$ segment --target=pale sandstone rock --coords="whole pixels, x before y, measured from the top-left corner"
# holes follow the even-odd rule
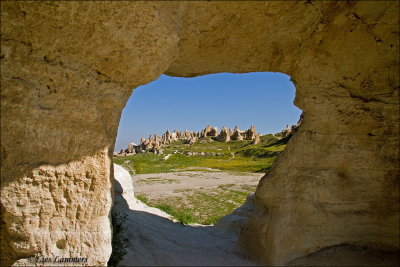
[[[145,152],[148,152],[152,150],[153,146],[153,144],[149,143],[148,142],[144,149]]]
[[[146,138],[145,140],[142,136],[140,139],[140,141],[139,145],[142,145],[146,140]]]
[[[135,147],[138,146],[134,143],[130,143],[127,148],[126,151],[127,153],[131,153],[135,152]]]
[[[252,142],[250,143],[254,144],[258,144],[260,141],[259,135],[257,134],[256,134]]]
[[[229,137],[232,136],[232,135],[234,131],[234,129],[233,131],[230,127],[228,130],[228,133]]]
[[[332,1],[136,2],[97,2],[71,1],[27,3],[10,1],[1,3],[1,192],[2,226],[1,237],[2,265],[21,264],[37,252],[46,255],[88,256],[90,265],[105,265],[111,252],[111,236],[109,216],[112,200],[112,153],[121,112],[133,88],[154,81],[163,73],[173,76],[191,77],[211,73],[269,71],[289,74],[296,87],[295,104],[305,112],[302,124],[258,186],[254,199],[255,209],[241,234],[241,245],[262,263],[281,265],[323,248],[345,243],[392,250],[399,250],[399,31],[399,3],[395,1]],[[57,248],[60,240],[65,242],[65,248]]]
[[[221,130],[221,132],[219,134],[216,138],[217,141],[224,142],[228,142],[230,139],[230,135],[228,129],[224,126]]]
[[[188,130],[186,128],[184,133],[183,134],[184,139],[185,138],[189,138],[190,136],[190,134]]]
[[[238,127],[239,126],[235,126],[235,130],[234,128],[232,135],[230,137],[231,140],[243,140],[242,130],[241,132]]]
[[[197,141],[197,137],[194,136],[190,139],[189,144],[193,144]]]
[[[19,264],[26,263],[26,258],[37,253],[47,256],[87,256],[89,265],[105,265],[111,253],[111,232],[109,215],[112,202],[112,153],[121,112],[134,87],[154,80],[167,69],[176,52],[178,39],[175,21],[177,17],[176,5],[165,5],[146,3],[128,5],[120,3],[106,5],[84,2],[10,3],[1,3],[1,145],[2,149],[1,172],[1,201],[2,217],[1,242],[2,266],[9,265],[19,259]],[[61,240],[65,240],[65,248],[59,249],[56,244]]]
[[[154,140],[155,144],[160,145],[161,141],[161,139],[157,134],[156,132],[154,135]]]
[[[245,135],[244,139],[247,140],[254,140],[256,138],[257,134],[256,130],[254,126],[255,125],[251,125],[251,127],[245,131],[244,135]]]
[[[152,136],[153,135],[149,135],[148,141],[148,145],[153,146],[154,144],[154,140]]]
[[[236,131],[234,131],[230,138],[232,139],[230,140],[239,140],[239,141],[243,140],[243,135],[240,133]]]
[[[174,131],[171,135],[171,140],[170,138],[171,142],[173,142],[178,140],[178,132],[179,131],[175,130]]]
[[[207,136],[212,137],[216,137],[218,134],[218,128],[216,127],[212,127],[211,129],[207,134]]]
[[[166,143],[170,143],[172,138],[172,135],[170,131],[168,129],[165,135],[166,135]]]
[[[151,150],[154,154],[158,154],[160,149],[160,145],[159,147],[158,143],[155,143],[152,148]]]
[[[210,125],[206,125],[208,126],[203,130],[202,137],[207,137],[209,132],[211,131],[211,126]]]

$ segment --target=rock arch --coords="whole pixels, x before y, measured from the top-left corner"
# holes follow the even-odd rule
[[[241,243],[259,260],[267,264],[283,264],[323,248],[345,243],[398,250],[399,238],[399,123],[399,5],[397,1],[355,2],[280,1],[252,2],[66,2],[4,2],[1,6],[1,191],[2,225],[1,239],[2,263],[25,262],[26,258],[38,252],[52,256],[87,256],[91,265],[106,264],[111,251],[109,213],[112,203],[112,153],[121,111],[134,87],[153,81],[162,74],[186,77],[221,72],[279,71],[291,76],[297,90],[295,104],[304,111],[304,123],[266,176],[261,180],[256,192],[255,211],[242,234]]]

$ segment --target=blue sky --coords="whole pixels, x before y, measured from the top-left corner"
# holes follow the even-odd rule
[[[130,142],[139,143],[141,137],[147,138],[151,133],[161,135],[168,129],[172,132],[175,128],[183,132],[186,128],[190,131],[200,131],[208,125],[217,126],[220,130],[223,126],[234,128],[237,124],[242,131],[249,128],[251,124],[255,125],[257,132],[262,134],[279,132],[289,125],[296,124],[302,111],[294,106],[295,87],[288,76],[281,73],[259,72],[257,73],[235,74],[227,73],[213,74],[191,78],[180,78],[163,75],[155,81],[139,87],[134,90],[122,113],[116,141],[115,150],[125,149]]]

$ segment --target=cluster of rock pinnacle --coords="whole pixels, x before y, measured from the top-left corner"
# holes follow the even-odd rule
[[[187,144],[194,144],[199,138],[210,137],[217,141],[222,142],[227,142],[231,140],[252,140],[252,143],[257,144],[260,142],[259,135],[256,130],[253,124],[251,127],[245,131],[240,131],[237,125],[234,130],[223,127],[219,133],[217,127],[211,127],[209,124],[205,129],[200,132],[196,132],[185,130],[185,132],[180,132],[177,130],[171,133],[168,129],[160,138],[155,132],[154,137],[151,134],[148,139],[141,138],[140,144],[130,143],[126,149],[120,151],[119,155],[129,155],[139,153],[148,152],[152,152],[156,154],[163,154],[162,147],[166,146],[175,141],[182,140]]]

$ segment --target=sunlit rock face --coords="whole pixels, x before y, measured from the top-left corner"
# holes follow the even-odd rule
[[[72,2],[22,3],[8,2],[1,5],[2,59],[1,64],[1,176],[2,180],[1,203],[3,220],[1,245],[3,264],[9,264],[18,260],[18,264],[26,263],[28,257],[37,254],[49,257],[86,257],[88,265],[105,265],[111,253],[110,211],[112,204],[112,154],[121,112],[134,87],[155,80],[169,65],[177,46],[178,40],[174,18],[176,12],[173,5],[140,4]]]
[[[398,190],[399,186],[399,13],[398,2],[328,2],[324,1],[208,2],[64,2],[37,3],[7,2],[1,4],[1,152],[2,264],[24,264],[30,256],[38,254],[50,257],[87,257],[90,265],[105,265],[111,252],[111,236],[109,214],[112,203],[112,153],[121,111],[134,88],[157,79],[162,74],[189,77],[211,73],[267,71],[282,72],[291,76],[296,88],[295,104],[304,111],[303,123],[258,186],[255,196],[255,209],[241,235],[241,245],[263,264],[284,264],[323,248],[345,243],[394,250],[399,246]]]

